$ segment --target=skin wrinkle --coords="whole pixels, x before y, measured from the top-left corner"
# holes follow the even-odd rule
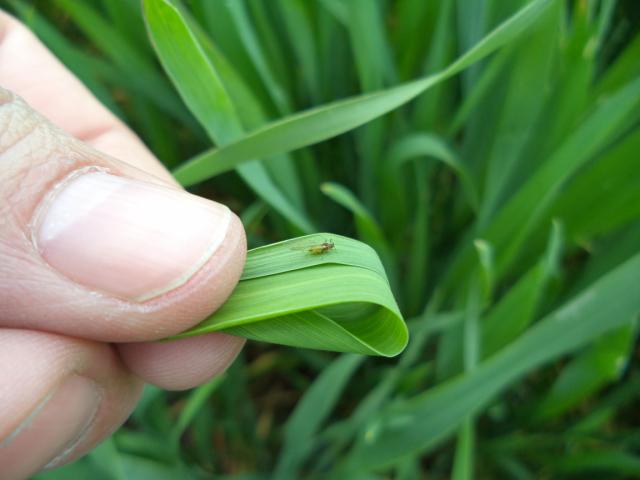
[[[6,104],[10,102],[15,98],[15,93],[14,95],[11,91],[1,88],[0,89],[0,108],[4,106]],[[2,47],[2,26],[0,23],[0,50]]]
[[[16,428],[9,433],[9,435],[2,439],[0,439],[0,448],[7,446],[26,428],[30,426],[38,415],[44,408],[49,402],[49,400],[53,397],[54,393],[53,391],[48,394],[29,412],[25,418],[21,420]]]
[[[49,382],[43,390],[49,392],[51,392],[60,385],[64,378],[72,374],[78,374],[86,368],[86,363],[80,362],[81,358],[73,353],[73,348],[67,345],[61,343],[56,344],[52,347],[47,348],[47,356],[52,370],[63,368],[61,372],[57,376],[58,380]],[[25,419],[37,406],[43,400],[43,396],[41,396],[35,399],[34,404],[25,409],[25,417],[18,419],[13,419],[16,426],[9,430],[11,432],[26,420]],[[20,364],[14,364],[7,367],[17,372],[28,370],[28,368]],[[12,433],[3,435],[0,431],[0,439],[3,439]],[[71,357],[72,364],[66,365]],[[44,396],[49,396],[47,392]]]
[[[35,146],[31,144],[25,153],[39,152],[29,159],[35,161],[24,161],[24,153],[20,157],[22,162],[8,162],[14,166],[6,177],[5,185],[15,184],[14,195],[23,195],[14,204],[23,204],[25,187],[31,183],[24,181],[11,181],[11,173],[17,166],[24,177],[31,176],[39,181],[44,177],[49,177],[44,189],[41,182],[36,183],[38,192],[42,192],[41,198],[31,196],[30,209],[24,216],[30,218],[34,209],[53,185],[59,182],[73,170],[94,165],[104,168],[117,175],[126,175],[124,167],[133,168],[122,164],[117,160],[104,157],[48,122],[45,118],[30,110],[22,99],[18,97],[11,104],[12,112],[6,113],[0,107],[0,131],[4,132],[0,137],[0,161],[7,162],[6,156],[12,153],[18,143],[36,142]],[[19,128],[11,125],[29,125],[29,131],[14,133],[15,139],[6,143],[5,135]],[[145,180],[167,186],[166,182],[154,181],[153,176]]]
[[[0,87],[0,94],[7,92],[9,96],[8,102],[0,103],[0,148],[2,153],[11,149],[12,145],[27,138],[39,128],[45,128],[50,131],[56,128],[52,125],[47,123],[41,116],[32,114],[28,109],[28,107],[22,98]],[[6,136],[15,137],[7,143]],[[47,138],[46,134],[40,138]]]
[[[100,139],[108,135],[117,130],[119,126],[117,124],[109,122],[104,125],[101,125],[85,132],[77,137],[81,137],[83,142],[92,143],[92,144],[99,143]]]
[[[25,122],[16,121],[15,118],[11,113],[7,114],[0,109],[0,162],[5,165],[16,165],[20,166],[20,163],[11,161],[19,155],[10,156],[24,143],[32,142],[34,138],[44,139],[46,135],[36,135],[38,129],[42,128],[42,125],[35,122],[23,121]],[[20,182],[15,180],[24,171],[29,169],[23,167],[16,170],[9,168],[5,170],[9,173],[4,177],[6,185],[19,184]],[[26,132],[16,126],[17,124],[27,127]],[[29,145],[28,151],[33,151],[33,146]],[[7,137],[11,135],[10,139],[7,142]],[[24,156],[20,155],[21,159]]]
[[[24,223],[24,215],[18,216],[20,211],[20,200],[31,190],[30,187],[33,178],[37,178],[37,172],[38,168],[42,168],[42,164],[33,162],[32,167],[17,165],[17,168],[13,169],[9,174],[0,180],[6,185],[15,187],[11,190],[7,189],[3,194],[5,201],[4,207],[2,213],[6,215],[10,214],[15,217],[15,222],[18,226]],[[33,141],[29,137],[25,137],[21,140],[11,146],[14,151],[19,148],[23,142],[26,143]],[[18,163],[16,162],[11,162],[12,159],[8,154],[9,158],[2,158],[2,150],[0,150],[0,161],[6,161],[10,163]],[[35,147],[29,146],[31,152]],[[20,155],[23,159],[26,155]]]
[[[9,102],[14,98],[14,94],[9,91],[5,89],[0,88],[0,107]],[[2,25],[0,22],[0,50],[2,47]]]
[[[56,456],[43,467],[43,470],[47,470],[55,468],[60,465],[64,464],[67,458],[71,456],[72,452],[84,441],[86,436],[90,433],[93,424],[104,402],[104,393],[102,388],[93,381],[93,388],[95,388],[95,397],[96,405],[91,416],[84,423],[83,427],[73,440]]]
[[[2,128],[4,132],[0,139],[0,162],[11,167],[3,171],[4,175],[0,179],[3,185],[3,195],[7,203],[2,211],[4,216],[6,208],[12,213],[20,213],[20,225],[24,225],[26,218],[31,218],[31,211],[19,208],[25,203],[24,198],[33,198],[32,204],[39,203],[40,198],[32,195],[32,190],[41,191],[43,197],[47,190],[41,188],[41,177],[46,176],[46,172],[52,169],[51,162],[57,162],[59,141],[58,135],[42,117],[33,119],[21,113],[26,107],[23,101],[19,100],[10,105],[17,109],[17,113],[0,111],[0,123],[10,123]],[[16,151],[23,143],[26,147],[26,151],[16,155]],[[30,126],[26,131],[20,131],[16,124]],[[14,137],[8,143],[5,138],[12,132]],[[6,190],[8,186],[14,186],[13,190]],[[40,152],[36,156],[33,152]],[[21,121],[16,121],[16,116]],[[20,157],[20,161],[15,160]]]

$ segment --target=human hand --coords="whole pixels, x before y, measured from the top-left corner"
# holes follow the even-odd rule
[[[219,333],[165,343],[153,342],[195,325],[224,302],[240,277],[246,254],[246,241],[240,220],[224,206],[183,192],[137,137],[92,96],[88,90],[21,24],[0,10],[0,87],[0,113],[0,378],[0,479],[23,479],[46,466],[50,468],[79,458],[112,432],[128,417],[137,402],[144,381],[169,389],[190,389],[226,369],[241,348],[244,340]]]

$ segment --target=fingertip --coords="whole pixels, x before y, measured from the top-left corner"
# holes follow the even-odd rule
[[[247,243],[244,228],[239,218],[234,213],[230,212],[230,221],[227,233],[220,247],[209,259],[185,284],[157,298],[142,304],[150,310],[161,312],[161,316],[148,318],[156,324],[143,331],[149,333],[146,338],[133,339],[136,341],[153,341],[181,333],[200,322],[220,308],[232,293],[240,279],[244,268],[247,254]],[[130,341],[124,338],[124,342]]]
[[[212,333],[168,342],[155,342],[124,344],[118,345],[121,358],[131,371],[146,382],[168,390],[185,390],[205,383],[226,370],[238,355],[245,341],[241,338],[219,333]]]

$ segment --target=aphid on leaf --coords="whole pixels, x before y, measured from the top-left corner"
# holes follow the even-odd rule
[[[306,250],[310,254],[315,255],[319,255],[324,254],[333,249],[335,245],[332,240],[327,240],[327,241],[317,244],[310,245],[297,247],[292,247],[292,249],[297,250]]]

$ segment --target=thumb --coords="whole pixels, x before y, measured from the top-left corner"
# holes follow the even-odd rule
[[[0,298],[0,327],[39,329],[104,341],[143,341],[157,339],[186,329],[220,306],[238,281],[245,260],[246,242],[240,220],[223,205],[191,195],[174,186],[96,151],[54,127],[11,92],[0,90]]]

